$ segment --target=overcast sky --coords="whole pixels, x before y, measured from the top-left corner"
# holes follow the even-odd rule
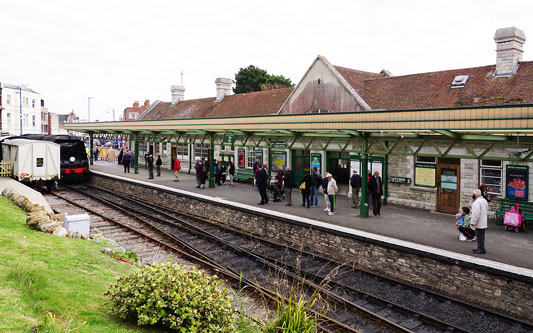
[[[58,113],[67,113],[73,110],[82,118],[87,118],[88,96],[95,97],[91,102],[91,119],[110,120],[115,108],[117,121],[124,108],[136,101],[153,100],[170,101],[170,85],[180,84],[180,70],[184,72],[185,99],[215,96],[215,77],[233,77],[240,68],[252,64],[267,70],[271,74],[282,74],[297,84],[317,54],[324,55],[332,64],[367,71],[378,72],[384,68],[397,75],[495,64],[494,32],[497,28],[515,26],[523,30],[530,40],[526,41],[523,60],[533,60],[533,1],[467,1],[332,1],[181,1],[147,0],[36,1],[13,0],[1,2],[0,19],[1,32],[0,82],[28,85],[40,93],[50,111]]]

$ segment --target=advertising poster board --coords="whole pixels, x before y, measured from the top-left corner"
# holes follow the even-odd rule
[[[318,174],[322,173],[321,172],[321,157],[322,157],[320,153],[312,153],[311,156],[311,170],[314,166],[315,167],[318,169]]]
[[[240,149],[242,148],[238,149],[238,167],[240,168],[244,168],[245,166],[245,149]]]
[[[415,166],[415,186],[430,187],[436,187],[436,165],[432,164],[425,164],[417,163]]]
[[[520,165],[507,165],[506,170],[506,198],[512,199],[527,200],[528,198],[528,179],[529,167]]]
[[[286,166],[287,162],[287,152],[285,151],[271,151],[271,170],[273,171],[284,170]]]

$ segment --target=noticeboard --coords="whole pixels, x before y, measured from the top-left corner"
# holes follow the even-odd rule
[[[423,164],[417,163],[415,166],[415,186],[430,187],[436,187],[436,165],[432,164]]]
[[[273,171],[284,170],[286,166],[287,162],[287,152],[285,151],[271,151],[271,170]]]
[[[507,165],[506,170],[506,198],[524,200],[528,200],[528,181],[529,167],[520,165]]]
[[[321,157],[322,157],[320,153],[312,153],[311,156],[311,169],[315,167],[317,168],[319,175],[321,172]]]

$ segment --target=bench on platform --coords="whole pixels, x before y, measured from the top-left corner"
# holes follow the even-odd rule
[[[235,176],[234,175],[235,180],[247,182],[252,182],[254,178],[254,174],[253,170],[249,169],[236,169]]]
[[[518,203],[519,205],[519,210],[522,215],[522,223],[524,231],[527,224],[533,223],[533,202],[529,202],[515,199],[500,198],[498,207],[495,212],[495,217],[497,224],[503,224],[504,217],[505,213]]]

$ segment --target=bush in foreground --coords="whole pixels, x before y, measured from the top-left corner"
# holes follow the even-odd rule
[[[232,332],[235,313],[231,304],[231,299],[226,289],[220,286],[222,282],[214,276],[209,276],[197,270],[188,270],[179,265],[167,263],[165,264],[146,266],[141,270],[131,275],[118,279],[117,283],[111,286],[106,294],[110,299],[112,313],[124,319],[129,318],[136,318],[138,325],[153,325],[160,324],[169,328],[186,332]]]

